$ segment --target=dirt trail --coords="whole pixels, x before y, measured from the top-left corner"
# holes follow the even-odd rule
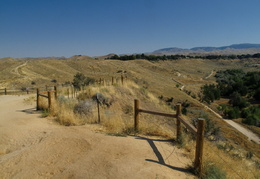
[[[23,64],[18,66],[11,71],[19,77],[21,77],[26,78],[26,77],[20,70],[21,68],[27,65],[27,61]]]
[[[23,100],[29,96],[0,96],[0,178],[99,178],[180,178],[195,178],[184,169],[188,164],[191,165],[191,161],[183,156],[183,151],[163,140],[156,138],[128,137],[118,137],[110,136],[97,132],[99,125],[91,125],[68,127],[58,125],[50,119],[41,118],[39,113],[35,111],[34,104],[25,104]]]
[[[240,132],[245,135],[248,139],[249,140],[254,142],[258,144],[260,144],[260,138],[255,134],[249,130],[245,128],[237,123],[231,120],[227,119],[223,119],[222,116],[206,105],[202,103],[197,100],[197,102],[205,108],[212,112],[214,114],[219,118],[224,120],[226,123],[233,127]],[[206,79],[210,78],[215,72],[216,71],[212,70],[211,74],[204,78]],[[182,85],[180,89],[181,90],[183,91],[185,87],[185,85]],[[179,84],[181,84],[178,81],[176,82]],[[177,81],[173,79],[175,82]]]
[[[214,76],[214,74],[215,73],[213,69],[210,74],[206,77],[204,78],[206,79],[210,78],[213,74]]]

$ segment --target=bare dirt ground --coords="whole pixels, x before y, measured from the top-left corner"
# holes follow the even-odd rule
[[[119,137],[111,136],[98,132],[100,125],[91,125],[67,127],[56,124],[53,120],[45,118],[41,118],[39,113],[35,111],[35,105],[23,102],[29,96],[0,96],[0,178],[121,178],[179,178],[194,178],[186,169],[187,165],[191,165],[191,160],[185,157],[184,152],[171,144],[166,140],[154,138],[130,136],[126,137]]]

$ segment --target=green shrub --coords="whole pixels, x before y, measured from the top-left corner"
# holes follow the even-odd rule
[[[244,118],[242,122],[249,125],[254,125],[260,127],[260,107],[258,106],[252,106],[248,108],[242,110],[241,115]]]
[[[236,107],[235,106],[240,108],[241,109],[246,107],[249,106],[249,103],[242,97],[241,96],[238,92],[234,92],[231,96],[231,98],[229,102],[229,103],[233,105],[232,106]]]
[[[253,153],[250,151],[249,150],[246,154],[246,158],[249,159],[251,159],[253,157]]]
[[[193,123],[194,127],[197,127],[198,123],[198,118],[202,118],[205,119],[206,123],[205,128],[205,136],[208,137],[214,135],[212,136],[219,137],[220,129],[220,127],[216,126],[216,122],[213,119],[209,118],[207,113],[202,113],[197,117],[192,119],[192,125]]]
[[[230,107],[228,108],[224,111],[224,114],[230,119],[235,119],[240,117],[240,111],[238,107]]]
[[[50,113],[48,109],[44,109],[42,112],[42,115],[41,115],[43,118],[48,117]]]
[[[226,172],[222,170],[222,169],[210,162],[207,162],[204,167],[204,175],[201,177],[204,179],[226,179]]]

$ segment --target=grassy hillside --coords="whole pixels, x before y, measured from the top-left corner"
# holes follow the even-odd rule
[[[209,112],[205,110],[198,101],[198,93],[201,86],[208,83],[215,83],[214,73],[219,70],[232,69],[242,69],[246,71],[259,71],[259,67],[253,67],[248,64],[258,64],[259,62],[253,59],[243,60],[213,60],[191,59],[183,59],[172,61],[164,61],[152,62],[145,60],[121,61],[116,60],[90,59],[86,57],[74,57],[70,59],[60,60],[32,60],[0,59],[0,88],[17,88],[37,86],[52,85],[51,86],[64,83],[68,81],[72,81],[74,76],[78,72],[82,72],[85,76],[97,79],[102,78],[109,82],[113,77],[120,79],[121,74],[128,78],[128,81],[132,81],[133,85],[127,88],[96,88],[92,87],[92,92],[101,92],[110,97],[121,101],[113,105],[114,111],[120,109],[120,120],[131,118],[131,114],[126,114],[122,111],[130,109],[134,98],[140,98],[146,101],[142,104],[145,108],[166,111],[171,111],[178,102],[188,105],[187,112],[190,122],[199,117],[206,117],[213,120],[216,128],[221,128],[217,138],[213,137],[209,134],[208,138],[214,142],[209,142],[206,151],[209,152],[214,146],[214,151],[218,152],[223,149],[224,153],[230,157],[230,161],[241,161],[252,153],[254,161],[260,156],[260,146],[249,141],[241,134],[221,120],[217,118]],[[173,97],[173,101],[169,104],[164,101]],[[212,153],[207,153],[207,157],[215,159]],[[192,147],[185,148],[193,155]],[[107,122],[104,126],[110,127],[114,125]],[[166,137],[174,134],[162,134]],[[153,126],[153,134],[157,126]],[[147,120],[151,118],[147,115]],[[55,79],[57,83],[52,82]],[[234,160],[231,158],[235,156]]]

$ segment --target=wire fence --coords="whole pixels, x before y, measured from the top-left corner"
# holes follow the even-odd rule
[[[211,142],[209,141],[208,141],[205,146],[204,158],[208,161],[210,161],[222,168],[229,174],[228,178],[242,178],[240,179],[254,178],[256,179],[260,177],[256,175],[257,169],[254,171],[249,167],[255,167],[254,165],[250,165],[248,164],[245,169],[245,163],[248,163],[243,159],[239,158],[235,158],[230,155],[232,154],[229,154],[223,150],[219,149],[217,149],[217,146]]]

